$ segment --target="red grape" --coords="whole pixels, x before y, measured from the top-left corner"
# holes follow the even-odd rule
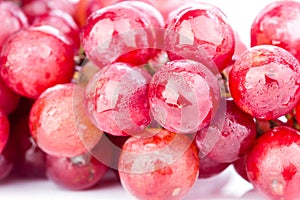
[[[2,1],[4,2],[0,2],[0,19],[2,20],[1,24],[2,24],[0,31],[0,52],[6,40],[14,33],[22,29],[23,28],[28,26],[27,18],[23,12],[17,5],[12,2],[8,1]]]
[[[149,89],[149,99],[151,111],[158,123],[168,130],[180,133],[191,133],[199,130],[209,123],[214,113],[217,109],[220,97],[220,91],[217,79],[203,64],[192,61],[186,60],[177,60],[168,63],[155,73],[151,81]]]
[[[300,171],[300,133],[292,128],[280,126],[269,131],[258,138],[254,147],[247,157],[247,174],[250,181],[254,186],[256,188],[273,199],[299,199]]]
[[[300,3],[296,1],[276,1],[272,2],[262,9],[256,17],[252,24],[251,29],[251,46],[261,45],[266,44],[275,45],[284,48],[296,57],[300,62],[300,38],[298,28],[299,30],[300,16]]]
[[[104,68],[95,74],[86,87],[86,103],[88,112],[92,122],[100,129],[112,135],[133,135],[138,134],[150,123],[151,119],[149,115],[148,92],[148,88],[151,77],[147,72],[142,69],[134,67],[124,63],[115,63]]]
[[[88,151],[98,142],[102,135],[102,131],[93,126],[93,125],[85,114],[83,103],[83,99],[84,89],[71,83],[69,84],[60,84],[50,88],[43,92],[39,98],[35,102],[31,110],[29,120],[31,133],[37,144],[40,148],[48,154],[55,156],[72,157],[79,155]]]
[[[247,173],[246,165],[247,163],[246,164],[247,160],[247,154],[245,155],[234,162],[233,163],[234,168],[237,173],[244,179],[247,181],[249,181],[249,179]]]
[[[0,110],[2,110],[5,114],[9,114],[14,111],[17,107],[20,100],[20,96],[18,95],[9,88],[8,87],[3,81],[1,77],[0,78]]]
[[[5,83],[17,93],[26,97],[35,99],[46,89],[57,84],[70,82],[74,71],[73,50],[67,41],[65,36],[61,35],[58,30],[50,26],[38,26],[34,27],[29,27],[18,32],[7,41],[7,45],[2,50],[0,57],[1,75]],[[30,78],[27,77],[30,73]]]
[[[230,164],[231,163],[221,163],[213,160],[207,156],[200,158],[199,176],[197,177],[202,178],[210,178],[219,174],[225,170]]]
[[[127,5],[123,3],[118,3],[113,5],[100,9],[90,15],[88,19],[87,24],[83,27],[81,37],[82,35],[82,44],[88,58],[100,68],[113,62],[118,61],[127,62],[134,65],[138,65],[145,64],[149,59],[155,55],[155,51],[153,49],[155,46],[155,33],[153,33],[153,27],[157,27],[157,25],[152,23],[153,21],[150,17],[135,7]],[[101,31],[105,28],[105,32]]]
[[[74,47],[76,51],[80,48],[80,39],[79,37],[80,33],[79,28],[73,18],[68,14],[58,10],[53,10],[45,14],[41,15],[37,17],[33,20],[32,25],[37,26],[44,25],[48,25],[52,26],[56,28],[66,35],[72,42],[72,44]]]
[[[255,141],[256,135],[256,125],[253,118],[239,109],[232,100],[227,100],[226,104],[227,108],[225,116],[224,124],[221,128],[221,130],[215,129],[208,129],[204,128],[197,133],[196,140],[197,145],[201,152],[205,152],[203,154],[218,162],[225,162],[230,163],[235,161],[249,152],[253,145]],[[217,135],[219,135],[218,139],[213,147],[207,144],[206,138],[208,134],[217,134],[209,132],[212,130],[218,132]]]
[[[212,71],[220,70],[221,71],[230,64],[234,51],[235,43],[234,32],[226,17],[220,9],[212,5],[203,3],[197,3],[193,4],[188,4],[179,8],[172,14],[166,27],[167,28],[166,37],[166,47],[171,60],[182,58],[203,62],[205,61],[209,63]],[[213,64],[217,65],[217,69],[215,69]]]
[[[120,2],[123,2],[119,4],[123,5],[121,4],[125,5],[130,6],[137,9],[142,12],[145,16],[148,21],[149,19],[149,25],[150,23],[153,27],[157,27],[159,28],[164,26],[165,24],[164,20],[160,12],[154,7],[151,4],[140,1],[134,0],[127,0],[123,1]]]
[[[198,151],[194,143],[187,136],[180,134],[176,134],[163,129],[148,129],[149,132],[156,133],[154,136],[146,138],[140,138],[132,137],[127,140],[123,146],[119,162],[119,169],[118,167],[121,182],[124,188],[131,194],[140,200],[165,199],[171,200],[176,199],[182,199],[188,192],[196,181],[198,175],[199,165]]]
[[[47,176],[50,180],[61,187],[73,190],[81,190],[88,189],[97,184],[103,177],[108,169],[106,165],[103,164],[89,154],[84,154],[74,157],[70,158],[64,157],[56,157],[47,155],[47,166],[46,170]]]
[[[10,125],[9,121],[5,113],[1,110],[0,111],[0,153],[2,152],[7,142],[9,137]]]
[[[12,173],[16,158],[15,145],[14,141],[9,138],[9,139],[4,149],[0,154],[0,181],[4,180],[6,178]]]
[[[277,118],[290,112],[297,104],[300,98],[300,66],[297,60],[288,52],[282,48],[270,45],[262,45],[253,47],[242,54],[236,61],[229,74],[229,86],[232,97],[238,106],[245,112],[256,118],[268,120]]]
[[[67,13],[72,16],[74,16],[76,12],[76,8],[78,1],[76,0],[51,0],[30,0],[32,1],[25,2],[22,8],[31,23],[34,19],[34,18],[40,15],[46,14],[51,11],[54,10],[60,10]]]
[[[29,115],[27,114],[25,115],[20,115],[17,119],[11,120],[11,132],[12,136],[15,141],[16,145],[16,149],[12,150],[16,152],[17,156],[16,164],[15,168],[18,174],[25,177],[45,177],[46,167],[46,155],[37,145],[32,137],[30,133],[29,126],[29,119],[28,121]]]

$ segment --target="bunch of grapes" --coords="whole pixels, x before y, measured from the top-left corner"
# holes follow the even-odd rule
[[[114,170],[125,190],[138,199],[144,200],[183,199],[194,186],[197,180],[215,176],[232,165],[238,174],[253,185],[255,189],[272,199],[297,199],[300,191],[300,125],[300,37],[298,33],[300,21],[300,3],[295,1],[275,1],[259,11],[251,27],[251,45],[243,44],[224,13],[218,6],[195,0],[171,2],[126,0],[120,1],[82,0],[78,1],[64,0],[34,0],[10,1],[0,0],[0,17],[4,22],[0,32],[0,181],[5,180],[11,173],[23,176],[45,177],[61,187],[72,190],[82,190],[91,188],[101,180],[109,170]]]

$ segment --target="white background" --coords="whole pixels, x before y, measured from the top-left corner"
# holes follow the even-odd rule
[[[65,190],[58,187],[49,181],[45,180],[22,180],[13,178],[3,182],[0,182],[0,200],[4,199],[41,200],[48,200],[62,199],[66,200],[70,199],[75,200],[79,199],[94,200],[104,200],[108,199],[121,200],[128,200],[133,199],[123,190],[121,185],[116,180],[110,179],[109,173],[108,176],[103,180],[93,189],[79,192]],[[198,180],[190,192],[184,200],[217,199],[263,199],[260,195],[253,191],[249,192],[252,188],[252,185],[245,181],[236,174],[232,167],[230,167],[221,174],[213,178],[204,180]],[[217,6],[226,14],[232,26],[238,33],[247,46],[249,46],[250,36],[250,27],[255,17],[263,7],[273,1],[269,0],[203,0],[203,2],[208,2]]]

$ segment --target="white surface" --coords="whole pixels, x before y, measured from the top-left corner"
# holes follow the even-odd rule
[[[19,199],[22,200],[61,200],[59,199],[68,200],[133,200],[133,197],[129,196],[117,180],[114,174],[111,172],[93,188],[85,191],[70,191],[59,187],[50,181],[43,179],[18,179],[12,178],[0,183],[0,199],[11,200]],[[237,175],[232,166],[228,168],[222,173],[212,178],[198,180],[184,200],[208,200],[239,199],[248,200],[252,199],[259,200],[264,200],[257,192],[250,191],[253,189],[252,185]],[[247,194],[249,190],[251,193]]]
[[[124,191],[119,183],[107,178],[102,181],[93,189],[79,192],[69,191],[58,187],[49,181],[45,180],[30,180],[10,179],[0,183],[0,199],[3,200],[15,199],[30,200],[57,200],[55,199],[74,200],[104,200],[108,199],[119,200],[129,200],[133,199]],[[232,167],[231,167],[223,173],[211,179],[197,181],[185,200],[196,200],[203,199],[207,200],[212,199],[264,199],[254,192],[246,193],[252,189],[252,185],[240,178],[234,171]],[[227,16],[232,26],[238,33],[247,46],[249,46],[250,36],[250,29],[252,22],[257,14],[264,6],[273,1],[269,0],[202,0],[218,6]]]

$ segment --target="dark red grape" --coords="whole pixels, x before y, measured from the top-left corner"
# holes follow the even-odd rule
[[[209,129],[205,128],[201,130],[197,133],[196,140],[197,145],[201,152],[205,155],[218,162],[225,162],[229,163],[233,162],[248,153],[252,147],[255,141],[256,135],[256,125],[253,118],[239,109],[232,100],[227,100],[226,104],[227,108],[226,112],[223,126],[221,126],[221,130],[217,129]],[[213,146],[208,145],[206,140],[209,134],[220,135],[214,144],[213,142]],[[217,134],[210,132],[212,131],[217,132]]]
[[[59,10],[53,10],[45,14],[41,15],[37,17],[33,20],[32,25],[37,26],[44,25],[48,25],[52,26],[56,28],[66,35],[72,42],[72,44],[74,47],[76,51],[75,52],[80,48],[80,32],[79,28],[73,18],[68,14]]]
[[[1,77],[0,78],[0,110],[2,110],[5,114],[9,114],[14,111],[17,107],[20,100],[20,96],[18,95],[9,88],[8,87],[3,81]]]
[[[155,55],[154,49],[156,45],[155,34],[153,31],[153,27],[157,28],[157,24],[153,24],[151,18],[140,10],[132,6],[122,3],[118,3],[113,5],[102,8],[91,14],[82,30],[82,44],[88,58],[100,68],[101,68],[116,61],[125,62],[135,65],[139,65],[147,63],[148,60]],[[105,32],[101,31],[105,28]]]
[[[25,114],[19,113],[22,115],[12,121],[11,122],[11,132],[12,136],[15,141],[16,145],[16,149],[13,150],[16,151],[17,157],[15,168],[18,174],[24,177],[45,177],[46,167],[46,155],[37,145],[30,133],[29,125],[28,114],[24,115]]]
[[[108,169],[106,165],[103,164],[89,154],[85,154],[70,158],[64,157],[56,157],[47,155],[47,164],[46,173],[48,178],[53,182],[61,187],[73,190],[81,190],[88,189],[92,187],[98,183],[103,177]]]
[[[259,12],[252,24],[251,29],[251,46],[267,44],[278,46],[284,48],[296,57],[300,62],[300,37],[298,33],[299,26],[300,20],[300,3],[296,1],[275,1],[270,3]]]
[[[215,176],[219,174],[225,170],[230,164],[231,163],[221,163],[213,160],[207,156],[200,158],[199,173],[199,178],[210,178]]]
[[[35,99],[45,90],[50,87],[60,83],[67,83],[71,81],[74,71],[73,50],[66,37],[53,27],[49,26],[36,26],[21,30],[8,40],[6,45],[2,50],[0,57],[1,75],[5,83],[17,93],[26,97]],[[27,77],[30,73],[30,78]]]
[[[123,146],[119,162],[119,169],[118,167],[121,182],[124,188],[132,195],[141,200],[166,199],[170,200],[181,199],[185,196],[194,184],[198,176],[199,164],[198,152],[194,143],[187,136],[180,134],[176,134],[163,129],[149,129],[145,130],[156,134],[154,136],[146,138],[140,138],[132,137],[127,140]]]
[[[9,136],[10,128],[10,124],[6,114],[1,110],[0,111],[0,153],[2,152],[8,140]]]
[[[230,64],[234,51],[235,43],[234,32],[226,17],[218,7],[209,4],[201,3],[195,3],[193,4],[187,4],[180,7],[175,11],[172,14],[166,27],[167,31],[165,37],[168,53],[171,60],[182,58],[203,62],[207,62],[213,72],[218,70],[221,71]],[[213,65],[217,65],[217,68]]]
[[[4,149],[0,154],[0,181],[4,180],[5,179],[12,173],[14,165],[15,165],[16,157],[15,145],[14,140],[10,139],[12,138],[10,137]]]
[[[154,117],[160,125],[169,130],[179,133],[191,133],[199,130],[208,124],[218,107],[220,96],[220,88],[217,79],[205,66],[200,63],[187,60],[178,60],[169,62],[158,70],[154,75],[151,81],[149,89],[149,100],[151,111]]]
[[[31,133],[37,144],[44,152],[53,156],[72,157],[82,154],[94,147],[101,137],[103,132],[95,127],[89,120],[85,112],[83,101],[84,89],[71,83],[69,84],[60,84],[48,89],[37,99],[32,107],[29,120]]]
[[[264,134],[258,138],[254,147],[247,157],[247,174],[250,181],[254,186],[258,190],[270,197],[272,199],[299,199],[300,171],[300,133],[294,129],[288,127],[280,126]]]
[[[15,4],[13,2],[7,1],[2,1],[4,2],[0,2],[0,19],[2,20],[1,24],[2,24],[0,31],[0,52],[6,40],[14,33],[22,29],[23,28],[28,26],[28,22],[26,17],[22,10]]]
[[[244,180],[249,181],[249,179],[247,173],[246,166],[247,162],[246,164],[247,160],[247,154],[245,155],[234,162],[233,163],[234,168],[235,170]]]
[[[95,74],[86,87],[86,103],[89,116],[96,126],[100,129],[112,135],[132,135],[139,134],[151,121],[149,113],[148,92],[148,88],[151,77],[147,72],[142,69],[123,63],[115,63],[104,68]]]
[[[256,118],[268,120],[277,118],[290,112],[296,105],[299,101],[300,97],[300,67],[299,63],[292,54],[282,48],[271,45],[261,45],[259,46],[253,47],[242,54],[236,61],[229,74],[229,86],[231,95],[238,106],[245,112]]]

